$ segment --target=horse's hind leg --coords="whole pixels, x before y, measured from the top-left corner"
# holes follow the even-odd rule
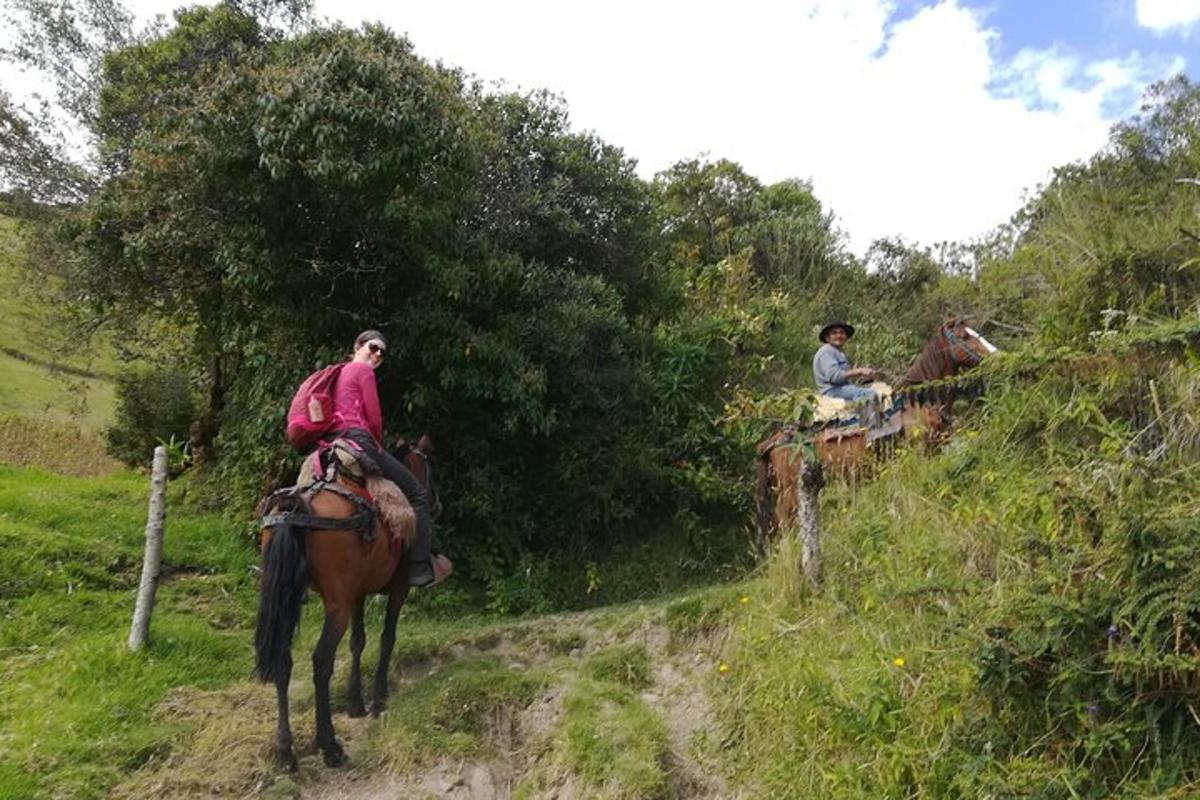
[[[378,716],[385,707],[389,692],[388,675],[391,655],[395,644],[398,615],[407,597],[409,588],[404,581],[398,586],[393,586],[390,594],[380,642],[380,655],[373,686],[372,714]]]
[[[280,766],[290,771],[295,771],[299,768],[293,749],[293,736],[290,726],[288,704],[288,689],[292,665],[291,656],[289,652],[280,660],[274,681],[277,693],[278,717],[277,730],[274,743],[274,753],[276,761]]]
[[[327,606],[325,619],[321,635],[313,655],[313,671],[316,700],[316,744],[321,749],[326,765],[332,767],[342,766],[346,761],[344,751],[335,736],[331,718],[330,685],[336,650],[345,631],[349,615],[347,609]]]
[[[362,717],[366,715],[366,711],[363,698],[361,674],[361,657],[365,644],[364,613],[364,600],[360,598],[351,612],[351,636],[350,645],[352,661],[347,689],[348,697],[347,701],[348,713],[350,717]]]

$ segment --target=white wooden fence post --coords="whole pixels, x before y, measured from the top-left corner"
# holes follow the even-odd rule
[[[819,516],[819,494],[825,482],[822,465],[819,460],[813,459],[801,469],[797,482],[797,522],[796,529],[800,542],[801,571],[812,592],[819,592],[821,581],[821,530]]]
[[[167,476],[167,452],[164,446],[155,447],[153,460],[147,525],[145,531],[145,550],[140,585],[128,643],[131,652],[139,650],[146,644],[160,573],[162,546],[164,533],[165,495]]]

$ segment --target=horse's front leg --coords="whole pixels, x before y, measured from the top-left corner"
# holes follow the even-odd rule
[[[288,690],[292,666],[292,659],[289,651],[283,658],[278,665],[274,682],[277,694],[277,730],[274,742],[274,756],[278,765],[290,771],[296,771],[299,765],[293,750],[293,736],[290,726],[288,704]]]
[[[321,749],[326,765],[332,767],[342,766],[346,761],[344,750],[335,736],[331,718],[330,685],[336,650],[345,631],[349,615],[349,609],[327,605],[325,619],[321,635],[312,657],[316,704],[316,746]]]
[[[352,660],[347,689],[347,705],[349,717],[362,717],[366,715],[366,711],[363,698],[361,674],[361,657],[365,644],[364,613],[364,599],[360,598],[351,612],[351,654]]]
[[[391,655],[395,644],[398,615],[407,597],[409,587],[406,580],[400,579],[391,587],[380,643],[380,655],[373,686],[372,714],[377,716],[384,710],[389,692],[389,667]]]

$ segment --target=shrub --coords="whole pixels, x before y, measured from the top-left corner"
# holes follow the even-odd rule
[[[124,371],[117,377],[116,406],[116,422],[104,432],[109,454],[131,466],[147,465],[157,444],[173,441],[182,442],[187,440],[190,426],[196,416],[196,401],[187,376],[179,370],[168,368],[137,368]]]

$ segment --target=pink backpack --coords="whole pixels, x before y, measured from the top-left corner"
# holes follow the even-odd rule
[[[333,400],[333,394],[337,379],[344,364],[340,363],[325,367],[309,375],[302,383],[294,395],[288,411],[286,435],[287,441],[298,449],[308,448],[315,444],[326,434],[332,431],[335,426]]]

